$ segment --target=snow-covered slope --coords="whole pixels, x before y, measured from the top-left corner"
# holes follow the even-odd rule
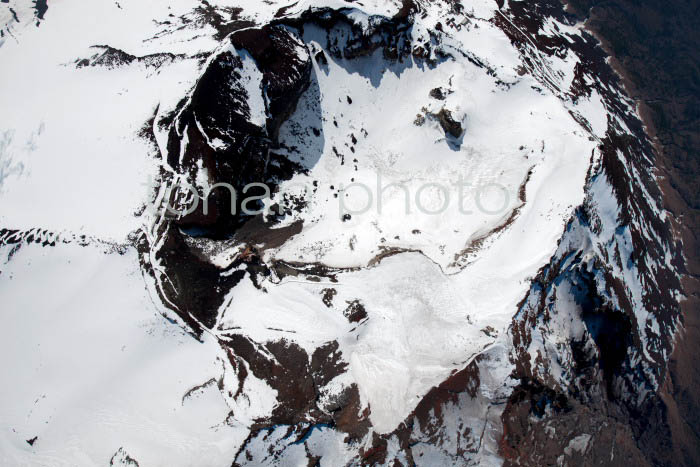
[[[261,465],[344,464],[492,465],[507,462],[573,459],[608,439],[587,425],[573,425],[560,408],[613,401],[624,411],[637,410],[662,381],[678,322],[678,255],[652,174],[653,152],[634,110],[593,39],[551,2],[364,1],[152,3],[63,0],[42,13],[3,5],[2,73],[0,128],[0,245],[4,260],[1,272],[4,365],[17,375],[2,397],[2,459],[19,464]],[[540,430],[557,446],[545,455],[520,443]],[[534,415],[533,429],[518,431]]]

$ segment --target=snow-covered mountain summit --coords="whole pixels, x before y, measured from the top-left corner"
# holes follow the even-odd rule
[[[3,363],[16,375],[2,393],[0,457],[13,465],[91,465],[463,465],[577,463],[585,456],[614,457],[617,439],[634,455],[633,425],[663,381],[679,320],[679,254],[653,173],[654,153],[632,103],[594,40],[554,2],[350,1],[151,3],[65,0],[33,8],[2,4],[0,59],[5,69],[0,97],[0,245],[3,256],[0,289],[8,311],[4,314]]]

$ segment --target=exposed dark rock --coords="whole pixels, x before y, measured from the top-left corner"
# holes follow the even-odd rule
[[[33,0],[35,12],[35,16],[37,19],[36,25],[39,26],[41,20],[43,20],[45,15],[48,10],[48,4],[47,0]]]
[[[367,313],[363,304],[359,300],[355,300],[350,302],[344,312],[345,317],[352,323],[359,322],[367,318]]]
[[[203,0],[195,9],[195,14],[199,16],[202,20],[217,30],[216,39],[221,40],[234,31],[241,29],[256,26],[253,22],[239,18],[244,9],[237,7],[227,7],[221,8],[213,6],[207,0]]]
[[[184,58],[184,56],[165,53],[152,54],[139,57],[129,54],[119,49],[104,45],[97,45],[90,48],[99,51],[91,57],[76,60],[76,68],[82,68],[88,66],[101,66],[109,68],[114,68],[129,65],[135,62],[141,63],[151,67],[157,68],[166,63],[172,62],[178,59]]]
[[[541,75],[542,83],[556,92],[566,91],[575,98],[589,95],[594,88],[629,131],[611,121],[600,147],[603,156],[601,174],[612,187],[620,209],[617,233],[628,231],[632,241],[632,256],[620,258],[620,247],[613,256],[603,252],[600,258],[584,261],[575,245],[552,259],[552,263],[541,271],[513,321],[511,331],[516,352],[512,359],[515,366],[514,377],[520,380],[503,414],[504,432],[500,447],[508,465],[541,465],[557,463],[610,463],[613,450],[616,461],[642,465],[666,465],[660,453],[669,453],[671,431],[665,421],[666,406],[655,395],[666,378],[667,355],[672,351],[680,310],[671,291],[682,289],[673,268],[658,262],[669,249],[676,258],[680,254],[669,223],[661,219],[654,211],[660,204],[661,193],[652,177],[655,152],[637,116],[624,108],[616,91],[622,92],[620,80],[607,63],[605,55],[590,35],[567,39],[557,34],[545,36],[541,28],[549,15],[567,23],[572,21],[557,1],[510,3],[507,11],[493,19],[527,58],[524,63],[530,73],[539,73],[528,49],[534,44],[542,54],[553,55],[564,49],[573,50],[582,60],[569,90],[559,90],[555,81]],[[664,283],[664,287],[644,287],[643,307],[659,324],[659,332],[652,335],[640,325],[628,291],[620,278],[609,271],[614,263],[621,269],[634,265],[645,284]],[[557,344],[557,355],[548,355],[531,346],[535,342],[547,340],[549,323],[562,313],[571,313],[586,326],[582,339]],[[594,236],[600,233],[601,223],[594,206],[585,203],[567,227],[567,232],[580,228]],[[550,362],[567,358],[563,354],[570,355],[566,374],[558,377],[549,370]],[[577,304],[574,310],[557,310],[557,295],[570,294]],[[566,399],[566,411],[551,403]],[[637,178],[630,176],[630,167],[634,167]],[[595,78],[586,82],[584,73]],[[654,231],[651,237],[641,231]]]
[[[319,50],[315,55],[315,59],[316,61],[320,66],[324,66],[328,64],[328,60],[324,51],[323,50]]]
[[[314,25],[328,31],[327,42],[324,47],[331,55],[337,58],[353,59],[369,56],[378,50],[382,50],[383,57],[388,60],[401,60],[411,54],[410,42],[407,35],[412,23],[412,17],[418,10],[416,4],[409,0],[394,18],[375,17],[373,22],[365,29],[365,25],[357,24],[347,16],[348,10],[343,9],[339,10],[327,8],[311,8],[297,18],[278,18],[272,24],[283,24],[301,29],[309,25]],[[347,36],[344,32],[348,27],[351,33],[342,44],[331,40],[334,32],[339,32],[343,36]]]
[[[359,441],[366,435],[371,427],[369,419],[369,409],[361,410],[362,406],[359,391],[356,385],[353,384],[344,390],[340,397],[335,400],[335,407],[331,406],[328,408],[332,411],[333,421],[336,427],[342,432],[348,435],[346,439],[347,442]]]
[[[309,357],[304,350],[294,343],[283,341],[271,342],[262,346],[241,335],[231,335],[227,344],[236,356],[246,361],[251,371],[256,377],[265,381],[278,392],[278,404],[270,417],[270,423],[289,424],[295,424],[309,420],[309,417],[319,416],[319,412],[316,406],[316,391],[309,361]]]
[[[420,401],[416,407],[393,432],[383,435],[374,435],[370,446],[361,450],[363,461],[369,464],[386,461],[388,439],[398,440],[400,454],[394,453],[398,457],[404,456],[413,465],[421,465],[420,458],[414,454],[413,447],[420,443],[426,443],[443,452],[447,458],[454,459],[456,465],[467,464],[471,455],[478,451],[483,433],[474,433],[466,424],[467,414],[463,420],[461,410],[477,397],[480,384],[478,361],[474,361],[461,371],[456,371],[441,384],[431,389]],[[445,424],[447,417],[457,417],[460,421],[455,425]],[[448,438],[455,442],[443,442]],[[455,432],[450,431],[454,426]]]
[[[325,305],[330,308],[333,306],[333,299],[337,294],[337,290],[332,288],[327,288],[322,290],[323,296],[322,300]]]
[[[120,447],[110,460],[110,467],[139,467],[139,463],[134,459],[125,451],[123,447]]]
[[[232,358],[245,360],[255,377],[265,380],[272,388],[278,391],[278,404],[269,418],[257,422],[248,439],[241,447],[236,457],[246,455],[247,443],[262,432],[273,429],[280,425],[289,425],[288,434],[299,433],[298,440],[302,440],[313,426],[320,426],[334,427],[348,435],[347,442],[357,441],[367,434],[369,424],[367,411],[360,413],[361,404],[357,387],[353,385],[344,389],[342,393],[323,407],[318,407],[318,391],[336,377],[346,371],[347,363],[342,359],[337,342],[329,342],[318,348],[310,358],[305,351],[295,344],[284,341],[271,342],[261,346],[240,335],[231,335],[228,341]]]
[[[429,95],[433,98],[439,100],[444,100],[446,99],[446,95],[443,89],[441,88],[435,88],[430,91]]]
[[[266,105],[266,120],[264,124],[251,122],[248,91],[240,81],[243,64],[240,57],[230,52],[223,52],[211,63],[198,82],[187,105],[181,111],[171,127],[168,142],[168,161],[174,168],[189,174],[193,180],[200,164],[207,170],[213,183],[225,181],[235,188],[236,194],[243,194],[247,197],[265,196],[265,192],[258,188],[242,193],[247,184],[268,182],[273,189],[275,180],[287,179],[300,168],[270,151],[276,147],[279,127],[293,111],[299,98],[309,85],[311,68],[310,58],[304,46],[294,34],[282,27],[266,26],[259,29],[248,29],[234,32],[229,39],[236,50],[245,51],[254,59],[263,77],[260,93],[265,89]],[[220,237],[229,235],[251,217],[242,213],[242,195],[234,198],[228,189],[220,188],[213,191],[207,199],[208,213],[202,207],[176,221],[180,227],[205,231],[207,236]],[[211,142],[216,139],[220,144],[213,146]],[[269,163],[274,159],[276,164]]]
[[[463,135],[464,131],[460,122],[454,120],[450,111],[444,108],[435,115],[446,134],[458,139]]]
[[[339,346],[337,341],[332,341],[320,347],[314,351],[311,360],[311,370],[316,387],[322,387],[329,383],[334,378],[344,373],[347,369],[347,363],[342,360],[342,356],[339,350]]]
[[[700,352],[700,339],[697,335],[698,325],[698,278],[700,274],[700,217],[699,160],[696,156],[699,141],[700,95],[695,67],[688,64],[699,62],[700,37],[697,33],[698,9],[694,2],[645,0],[641,2],[618,0],[607,2],[592,0],[567,1],[569,8],[602,40],[603,48],[611,54],[611,63],[620,74],[629,93],[634,97],[648,132],[658,145],[659,155],[656,164],[666,207],[677,221],[673,223],[678,237],[683,239],[684,263],[680,268],[688,271],[683,284],[688,299],[682,303],[684,328],[677,338],[663,385],[656,397],[656,403],[662,416],[650,423],[646,441],[648,456],[660,465],[700,465],[700,374],[697,369],[697,356]]]
[[[181,232],[175,226],[171,225],[161,249],[157,253],[157,258],[167,270],[169,280],[163,283],[161,292],[165,295],[164,303],[174,303],[177,307],[176,312],[198,336],[203,332],[203,327],[210,328],[216,324],[217,310],[223,302],[225,294],[212,293],[217,290],[228,291],[245,277],[245,270],[237,269],[239,265],[243,264],[245,257],[241,257],[230,266],[231,275],[223,275],[221,270],[199,256],[187,244]]]

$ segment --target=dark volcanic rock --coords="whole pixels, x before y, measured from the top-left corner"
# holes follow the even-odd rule
[[[80,68],[88,66],[98,66],[112,68],[129,65],[136,62],[141,63],[147,66],[156,68],[162,65],[184,57],[183,55],[177,55],[169,53],[158,53],[137,57],[119,49],[104,45],[98,45],[90,47],[98,52],[88,58],[80,59],[76,61],[76,67]]]
[[[39,26],[41,20],[43,20],[45,15],[48,10],[48,0],[33,0],[35,13],[35,16],[37,19],[36,25]]]
[[[244,261],[243,257],[235,261],[229,269],[231,274],[223,275],[220,269],[199,257],[196,253],[189,248],[182,233],[171,223],[165,242],[156,254],[156,258],[169,271],[168,280],[163,285],[161,292],[168,299],[164,302],[177,304],[177,313],[198,336],[204,331],[203,327],[211,328],[215,325],[218,307],[223,303],[224,295],[214,292],[218,290],[227,291],[238,283],[245,275],[245,269],[241,270],[237,269]]]
[[[295,343],[281,341],[268,343],[262,346],[241,335],[232,335],[228,344],[236,357],[246,361],[251,371],[256,377],[265,381],[274,389],[278,391],[278,404],[270,417],[272,423],[291,424],[303,422],[316,411],[316,391],[307,353]]]
[[[200,166],[207,170],[212,183],[229,183],[240,194],[245,184],[262,183],[289,178],[299,168],[270,151],[276,147],[279,127],[293,111],[299,98],[310,84],[311,60],[306,48],[295,35],[286,28],[269,26],[259,29],[245,29],[230,35],[232,50],[221,52],[210,64],[198,82],[190,98],[171,126],[168,142],[168,161],[171,166],[195,179]],[[249,218],[241,213],[240,196],[232,204],[230,192],[222,188],[212,192],[207,212],[201,207],[177,221],[179,226],[204,232],[213,237],[229,234]],[[262,75],[262,83],[260,89],[251,89],[242,82],[243,59],[246,53],[253,59]],[[250,102],[264,99],[265,123],[252,121]],[[266,194],[250,191],[246,197]],[[248,92],[259,92],[259,96],[249,96]],[[271,164],[273,158],[278,164]]]
[[[394,18],[374,17],[372,22],[367,25],[359,24],[349,18],[347,9],[338,10],[327,8],[310,8],[297,18],[286,18],[277,20],[272,24],[282,24],[302,29],[311,25],[319,27],[327,32],[327,42],[323,47],[335,58],[355,59],[369,56],[380,49],[384,58],[388,60],[401,60],[409,56],[412,52],[408,36],[412,23],[412,16],[419,10],[413,0],[404,2],[404,6]],[[319,62],[323,66],[326,59],[325,55]]]
[[[446,96],[444,90],[440,88],[435,88],[430,91],[429,96],[435,99],[440,100],[445,100]]]
[[[626,87],[639,105],[639,111],[652,138],[658,143],[659,155],[656,165],[663,178],[660,183],[664,191],[666,207],[678,220],[674,227],[683,242],[686,276],[683,283],[687,299],[683,304],[684,331],[679,334],[663,385],[655,399],[656,410],[662,415],[648,429],[648,454],[656,463],[670,465],[700,465],[700,373],[697,362],[700,346],[698,335],[698,297],[700,269],[700,159],[696,156],[700,145],[700,82],[697,78],[697,64],[700,60],[700,36],[697,31],[700,14],[696,2],[647,0],[636,2],[625,0],[602,1],[596,0],[575,0],[568,2],[570,9],[603,41],[603,46],[612,56],[612,65],[621,73]]]
[[[461,137],[464,131],[462,127],[461,123],[454,120],[450,111],[444,108],[435,115],[441,126],[447,135],[449,135],[457,139]]]
[[[344,312],[345,317],[352,323],[359,322],[367,318],[367,313],[363,304],[360,301],[356,300],[349,303],[348,306]]]
[[[664,465],[669,453],[670,430],[663,420],[666,409],[655,396],[664,382],[679,320],[679,307],[673,291],[682,289],[676,272],[680,255],[679,245],[673,237],[670,222],[657,215],[662,195],[653,177],[655,151],[636,114],[627,110],[621,101],[622,84],[590,34],[569,41],[560,35],[542,35],[542,27],[548,15],[565,22],[574,22],[557,1],[510,3],[507,12],[494,20],[526,57],[531,57],[529,47],[536,46],[541,54],[556,55],[558,50],[573,49],[582,59],[569,90],[559,90],[557,83],[542,75],[542,82],[556,92],[564,92],[576,99],[596,89],[612,112],[627,128],[609,120],[606,137],[599,142],[602,159],[600,173],[587,179],[589,188],[601,176],[611,187],[620,210],[611,247],[586,258],[586,246],[576,235],[596,237],[603,227],[594,203],[587,200],[569,224],[551,263],[540,271],[512,323],[514,377],[519,381],[502,416],[504,429],[500,450],[509,465],[530,465],[625,462],[640,465]],[[561,341],[552,330],[563,315],[582,322],[582,334]],[[635,300],[623,279],[611,271],[616,268],[634,270],[643,286],[641,303]],[[637,320],[648,313],[658,324],[658,331]],[[523,60],[531,73],[538,74],[534,60]],[[557,306],[567,296],[576,305],[572,308]],[[670,265],[665,260],[668,251],[673,258]],[[595,80],[586,82],[583,71]],[[620,251],[632,251],[626,258]],[[558,374],[557,366],[566,370]]]

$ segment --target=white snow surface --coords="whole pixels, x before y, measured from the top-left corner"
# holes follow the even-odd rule
[[[350,370],[336,384],[357,384],[375,431],[386,434],[402,422],[428,390],[499,341],[534,275],[554,254],[566,220],[584,198],[583,185],[597,140],[604,132],[605,110],[596,95],[576,106],[517,72],[521,59],[503,33],[487,20],[495,14],[496,2],[478,1],[473,6],[478,28],[466,27],[445,40],[448,47],[467,50],[496,70],[493,76],[464,58],[444,61],[431,69],[411,60],[385,69],[376,56],[348,63],[329,57],[327,68],[314,63],[314,83],[279,137],[294,140],[290,128],[309,124],[312,91],[320,95],[323,142],[303,160],[311,170],[287,182],[282,188],[319,181],[319,188],[302,214],[304,230],[279,248],[266,251],[265,259],[315,263],[348,269],[338,275],[338,283],[314,282],[301,277],[264,281],[265,295],[245,279],[234,289],[220,313],[215,333],[237,328],[258,343],[286,338],[309,350],[336,339]],[[231,408],[212,384],[183,401],[183,395],[194,386],[221,376],[221,351],[211,338],[199,343],[159,315],[158,296],[147,293],[133,249],[120,256],[72,244],[49,249],[22,246],[10,261],[4,248],[1,277],[3,368],[13,369],[0,393],[0,463],[11,465],[90,465],[106,463],[121,447],[143,465],[229,465],[252,420],[272,410],[275,392],[251,376],[247,384],[248,406],[235,408],[236,422],[223,423]],[[157,109],[172,109],[191,89],[204,66],[195,54],[215,52],[219,44],[210,25],[169,27],[162,22],[192,15],[192,2],[90,1],[53,1],[40,28],[32,23],[15,25],[0,48],[0,193],[0,227],[22,229],[34,227],[81,233],[108,241],[122,242],[145,221],[136,215],[150,194],[144,182],[159,169],[150,145],[137,134]],[[221,6],[243,6],[245,17],[265,23],[283,6],[291,17],[311,6],[353,7],[358,23],[373,15],[393,16],[401,2],[328,2],[209,2]],[[105,44],[138,57],[155,53],[183,54],[157,67],[138,62],[116,68],[75,66],[76,60],[94,55],[92,46]],[[448,140],[434,117],[444,107],[466,130],[458,143]],[[404,212],[404,189],[384,190],[382,214],[376,209],[378,178],[382,187],[402,183],[411,195],[411,213]],[[341,311],[355,299],[364,304],[369,318],[350,325]],[[314,453],[340,442],[331,430],[318,430]],[[437,5],[413,29],[417,41],[441,14]],[[426,210],[437,210],[447,199],[435,183],[450,190],[446,209],[440,215],[417,213],[416,192]],[[459,177],[471,184],[462,214],[456,200]],[[314,50],[322,47],[320,32],[308,27],[304,39]],[[572,62],[550,64],[562,72],[561,87],[571,82]],[[569,114],[574,107],[593,124],[590,135]],[[259,71],[245,60],[251,90],[259,88]],[[337,289],[331,310],[321,302],[322,288]],[[374,206],[360,214],[365,198],[360,182],[372,190]],[[448,90],[446,101],[431,99],[428,94],[436,86]],[[352,218],[343,221],[338,199],[342,199]],[[474,203],[478,188],[482,210]],[[400,253],[380,259],[388,250]],[[38,435],[34,447],[25,441]],[[340,447],[333,455],[345,459]],[[425,123],[413,123],[420,113]]]
[[[107,465],[120,447],[143,465],[200,465],[204,458],[208,465],[227,465],[235,455],[235,445],[247,436],[247,430],[223,423],[229,409],[214,383],[184,399],[190,389],[220,375],[222,363],[217,359],[218,345],[210,339],[200,343],[157,313],[160,306],[154,304],[145,286],[135,252],[107,255],[96,247],[71,244],[52,249],[41,248],[37,245],[23,246],[3,268],[0,289],[3,306],[0,346],[0,360],[5,373],[0,393],[0,465],[76,466]],[[31,446],[25,441],[35,437],[37,441]]]
[[[309,351],[329,340],[337,340],[377,432],[389,432],[402,422],[426,392],[498,339],[529,287],[529,279],[550,259],[573,208],[582,202],[584,181],[597,142],[569,115],[569,106],[552,93],[540,90],[536,79],[516,75],[520,59],[500,30],[483,21],[479,28],[463,29],[451,46],[472,52],[498,70],[496,77],[466,60],[445,61],[430,69],[411,59],[384,69],[380,55],[350,62],[328,56],[328,66],[314,65],[315,82],[293,117],[281,128],[282,141],[310,124],[316,94],[320,95],[322,141],[298,159],[302,163],[313,160],[309,174],[298,176],[286,183],[291,193],[315,179],[319,187],[310,197],[309,208],[291,220],[304,219],[304,230],[277,249],[266,251],[267,258],[361,269],[339,275],[337,285],[291,280],[265,284],[268,294],[262,296],[244,282],[235,289],[218,325],[224,329],[240,328],[259,342],[283,338],[297,342]],[[338,312],[355,299],[365,305],[369,319],[357,327],[348,324],[340,313],[331,316],[320,300],[322,287],[335,287]],[[417,114],[434,114],[444,107],[461,118],[465,132],[458,146],[450,143],[437,122],[428,116],[422,126],[414,123]],[[308,26],[304,39],[314,51],[323,47],[325,33]],[[470,184],[461,213],[454,184],[461,179]],[[595,97],[586,102],[586,114],[605,111]],[[428,97],[428,93],[439,86],[449,94],[443,102]],[[383,253],[394,250],[411,251],[378,261]],[[507,207],[496,210],[503,200],[501,186],[507,194]],[[444,212],[435,215],[417,211],[437,211],[445,204]],[[498,331],[490,335],[483,331],[489,325]],[[565,90],[572,77],[560,78]],[[477,191],[481,196],[482,210],[475,201]],[[527,202],[518,199],[521,185]],[[406,209],[406,189],[410,194],[410,207]],[[377,204],[382,191],[382,212]],[[499,87],[497,80],[513,84]]]
[[[134,214],[149,194],[146,181],[155,174],[156,165],[149,155],[148,143],[136,135],[159,105],[174,105],[192,86],[199,70],[197,59],[187,59],[168,62],[157,68],[138,63],[116,69],[101,67],[75,68],[75,61],[94,55],[92,46],[106,44],[136,56],[158,53],[193,54],[216,46],[215,41],[185,37],[179,41],[147,40],[159,33],[153,18],[166,19],[169,10],[164,3],[160,7],[142,2],[108,2],[104,1],[88,2],[64,1],[50,5],[50,21],[43,21],[40,27],[26,26],[15,40],[7,40],[0,49],[3,71],[0,78],[0,135],[0,160],[5,168],[0,176],[0,225],[22,229],[39,226],[56,231],[68,230],[119,241],[141,224]],[[186,2],[179,2],[182,10]]]

